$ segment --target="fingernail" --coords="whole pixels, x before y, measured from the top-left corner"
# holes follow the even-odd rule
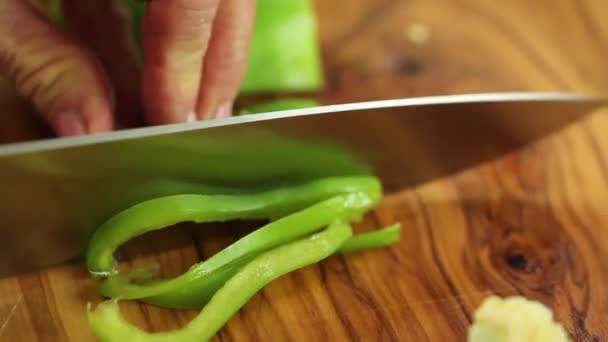
[[[82,124],[86,124],[85,129],[86,133],[98,133],[113,130],[114,127],[113,112],[112,108],[107,99],[98,97],[91,97],[82,102],[79,112],[81,115],[77,116]]]
[[[196,113],[192,112],[190,113],[189,113],[186,119],[186,122],[193,122],[197,121],[197,117]]]
[[[86,132],[84,124],[80,116],[74,112],[64,112],[57,115],[53,118],[53,122],[56,133],[60,136],[73,136],[84,135]]]
[[[232,115],[233,103],[232,104],[231,100],[220,105],[217,110],[215,116],[217,118],[222,118],[229,117]]]

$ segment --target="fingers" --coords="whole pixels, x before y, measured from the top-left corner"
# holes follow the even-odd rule
[[[212,26],[220,0],[152,0],[148,6],[147,12],[143,19],[143,42],[145,53],[145,59],[142,78],[144,108],[152,124],[161,124],[179,122],[195,119],[196,106],[203,67],[203,60],[206,53]]]
[[[59,135],[67,136],[106,131],[112,129],[112,109],[111,96],[107,83],[94,58],[86,51],[78,47],[76,43],[52,26],[42,14],[31,6],[28,1],[18,0],[1,0],[0,5],[0,72],[14,82],[20,94],[29,99],[42,114]]]
[[[238,93],[246,71],[250,41],[253,29],[256,0],[222,0],[214,24],[208,51],[205,57],[202,81],[197,109],[200,118],[222,117],[231,116],[233,103]]]
[[[63,9],[71,30],[77,35],[81,43],[91,49],[99,59],[113,86],[115,93],[117,123],[127,127],[142,126],[145,122],[140,98],[140,74],[137,51],[133,36],[132,27],[129,12],[122,4],[120,0],[63,0]]]

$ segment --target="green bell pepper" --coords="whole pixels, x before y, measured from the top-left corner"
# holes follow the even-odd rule
[[[151,199],[132,206],[112,217],[94,233],[86,253],[88,271],[97,281],[101,295],[112,298],[88,313],[90,323],[95,333],[104,341],[146,341],[165,340],[196,341],[209,339],[261,288],[281,275],[322,260],[336,253],[345,253],[386,246],[398,241],[401,236],[400,226],[396,225],[377,231],[353,236],[348,222],[356,220],[382,200],[382,192],[379,180],[372,176],[326,177],[313,180],[295,177],[277,188],[244,189],[218,194],[193,193],[199,186],[179,185],[192,190],[185,193]],[[258,0],[257,15],[249,58],[249,65],[241,93],[281,91],[317,91],[323,83],[314,12],[311,0]],[[235,219],[267,219],[271,222],[247,235],[208,259],[197,263],[181,275],[171,279],[152,279],[149,266],[126,273],[120,271],[113,255],[118,247],[137,236],[184,221],[205,222],[227,221]],[[199,315],[181,330],[157,334],[149,334],[129,324],[119,315],[118,300],[135,299],[165,307],[202,309]],[[308,107],[318,105],[312,100],[290,99],[261,104],[244,110],[241,114],[247,114]],[[125,0],[132,13],[135,39],[141,52],[141,20],[146,5],[136,0]],[[304,162],[299,171],[304,174],[318,173]],[[228,156],[227,164],[238,163],[241,176],[243,159],[233,159]],[[246,174],[250,177],[271,172],[263,168]],[[276,146],[281,146],[293,153],[293,146],[274,144],[272,156],[277,156]],[[289,174],[295,165],[280,169],[279,174]],[[312,149],[304,156],[319,158],[318,153]],[[282,163],[276,162],[267,164],[275,170]],[[59,23],[63,20],[55,9],[55,21]],[[222,155],[217,149],[218,143],[214,140],[214,153]],[[349,158],[346,164],[350,170],[352,162]],[[224,173],[222,177],[236,177]],[[200,148],[191,152],[200,154]],[[218,173],[209,171],[217,178]]]
[[[186,194],[162,197],[140,203],[115,215],[96,231],[87,250],[87,264],[89,272],[98,282],[100,291],[104,296],[116,299],[137,299],[156,305],[173,308],[203,308],[200,315],[181,331],[150,335],[128,324],[121,318],[116,301],[107,302],[90,314],[91,325],[99,336],[111,341],[127,338],[138,340],[145,338],[178,338],[182,340],[209,338],[262,286],[283,273],[311,263],[337,252],[344,253],[385,246],[400,240],[400,225],[395,225],[379,231],[353,236],[347,222],[357,220],[382,199],[381,183],[373,176],[325,178],[254,193],[219,195]],[[270,223],[240,239],[212,257],[193,266],[183,274],[171,279],[150,279],[146,267],[122,275],[113,256],[118,247],[134,237],[184,221],[205,222],[229,221],[235,219],[270,219]],[[349,235],[340,240],[324,239],[340,228]],[[275,271],[259,274],[259,267],[274,264]],[[329,225],[328,229],[322,233],[317,232]],[[299,241],[309,236],[308,240]]]
[[[87,263],[90,273],[100,279],[100,291],[104,296],[140,300],[161,306],[176,308],[199,308],[209,300],[214,292],[246,262],[263,251],[308,235],[324,227],[337,217],[351,220],[356,218],[379,202],[381,195],[380,183],[374,177],[345,177],[318,180],[295,186],[280,188],[255,194],[233,195],[180,195],[158,198],[138,204],[114,216],[97,230],[91,240],[87,253]],[[112,254],[118,247],[133,238],[153,230],[160,229],[183,221],[210,222],[227,221],[237,219],[266,219],[275,220],[244,237],[207,260],[197,264],[178,277],[139,284],[130,282],[132,277],[119,274]]]

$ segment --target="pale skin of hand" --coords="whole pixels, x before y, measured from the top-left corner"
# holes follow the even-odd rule
[[[138,63],[127,14],[119,0],[63,0],[63,7],[70,29],[69,33],[54,27],[37,5],[45,0],[0,0],[0,75],[13,82],[21,96],[29,100],[59,136],[70,136],[110,131],[121,125],[166,124],[229,116],[246,71],[246,64],[255,14],[255,0],[150,0],[143,22],[144,64]],[[136,115],[144,112],[143,124]]]

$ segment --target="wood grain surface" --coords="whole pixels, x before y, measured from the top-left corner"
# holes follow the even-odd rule
[[[259,292],[218,334],[216,341],[464,341],[475,309],[490,294],[527,296],[549,305],[575,341],[608,341],[608,134],[608,112],[600,112],[520,151],[479,167],[391,196],[356,229],[361,231],[400,221],[405,232],[402,242],[390,248],[337,257],[282,277]],[[460,0],[321,0],[317,2],[328,87],[319,97],[327,103],[449,93],[524,90],[562,90],[606,94],[608,90],[608,1],[602,0],[516,0],[504,1]],[[0,280],[0,341],[94,341],[85,316],[86,303],[101,300],[82,265],[77,263],[41,272]],[[177,274],[201,258],[207,257],[252,226],[241,223],[217,226],[179,226],[124,249],[134,263],[154,261],[162,265],[163,275]],[[149,331],[173,329],[185,324],[197,312],[166,310],[129,301],[122,306],[129,320]],[[414,24],[426,25],[431,35],[424,44],[407,37]],[[32,138],[34,132],[22,123],[9,126],[22,138]]]

